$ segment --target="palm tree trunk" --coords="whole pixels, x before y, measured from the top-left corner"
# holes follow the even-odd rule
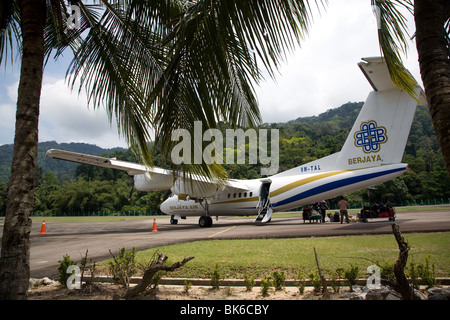
[[[446,32],[444,26],[446,21],[449,17],[445,10],[446,0],[415,0],[414,7],[414,11],[416,30],[416,44],[418,53],[421,75],[433,124],[435,128],[437,137],[446,165],[448,175],[450,176],[450,69],[449,50],[447,46]]]
[[[43,35],[46,13],[46,0],[21,0],[21,25],[23,41],[23,51],[16,115],[16,127],[14,145],[14,150],[9,187],[8,200],[2,240],[2,246],[0,264],[0,299],[26,299],[29,284],[30,270],[30,243],[29,236],[31,229],[31,220],[29,216],[33,207],[35,178],[37,161],[38,126],[40,95],[42,82],[44,51],[44,40]]]

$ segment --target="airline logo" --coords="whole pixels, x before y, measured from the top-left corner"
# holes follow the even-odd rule
[[[364,153],[375,153],[380,151],[381,144],[386,143],[388,139],[387,134],[386,128],[382,126],[377,125],[376,121],[372,120],[367,122],[363,122],[360,127],[360,131],[355,132],[354,136],[355,142],[355,147],[361,147]]]

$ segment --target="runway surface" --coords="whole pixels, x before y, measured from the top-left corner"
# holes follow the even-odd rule
[[[293,217],[278,217],[274,214],[270,223],[262,225],[253,225],[253,218],[240,218],[220,217],[217,222],[215,218],[212,228],[199,228],[198,223],[198,217],[193,217],[182,220],[176,225],[171,225],[168,218],[156,218],[158,232],[152,232],[153,216],[146,220],[125,220],[110,222],[86,222],[82,223],[68,222],[46,222],[46,229],[47,235],[39,235],[41,223],[35,220],[30,237],[31,241],[31,277],[37,278],[47,276],[52,278],[56,276],[58,263],[66,254],[74,260],[79,262],[88,249],[88,257],[97,262],[110,258],[109,249],[115,254],[122,247],[130,249],[134,246],[138,250],[191,241],[218,239],[275,238],[280,238],[355,235],[392,233],[391,222],[386,218],[369,220],[368,223],[357,222],[341,224],[337,222],[315,223],[304,223],[300,215]],[[398,213],[395,222],[399,224],[402,232],[427,232],[450,231],[450,206],[445,209],[402,212]]]

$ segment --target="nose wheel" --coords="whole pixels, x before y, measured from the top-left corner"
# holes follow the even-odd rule
[[[175,225],[178,223],[178,219],[176,218],[174,218],[176,217],[172,215],[170,219],[170,224]]]
[[[204,227],[211,227],[213,222],[211,217],[209,216],[201,216],[199,219],[199,226],[203,228]]]

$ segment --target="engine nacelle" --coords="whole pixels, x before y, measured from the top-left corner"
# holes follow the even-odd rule
[[[171,189],[172,193],[180,195],[181,194],[187,195],[192,198],[209,198],[214,196],[217,192],[217,188],[214,184],[198,181],[192,181],[187,178],[185,182],[182,178],[178,178]]]
[[[153,174],[149,173],[134,175],[134,184],[136,189],[140,191],[150,191],[167,190],[171,188],[173,184],[173,177],[170,175]]]

